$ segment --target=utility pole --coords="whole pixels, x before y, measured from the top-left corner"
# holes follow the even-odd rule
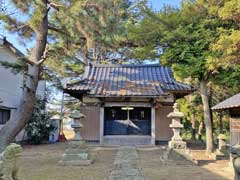
[[[65,142],[67,140],[64,134],[63,129],[63,125],[64,111],[64,92],[62,92],[61,106],[60,113],[60,118],[59,127],[60,125],[59,130],[59,142]]]

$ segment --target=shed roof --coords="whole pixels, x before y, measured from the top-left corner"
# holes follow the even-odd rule
[[[177,93],[183,93],[187,94],[193,91],[193,88],[189,85],[178,82],[174,79],[173,74],[170,68],[161,66],[158,64],[153,65],[90,65],[87,69],[83,80],[71,84],[67,84],[65,89],[67,92],[71,92],[75,91],[83,93],[87,93],[89,95],[97,97],[130,97],[134,96],[155,97],[168,94],[170,90],[171,91]]]
[[[227,109],[231,108],[240,107],[240,93],[237,94],[221,102],[213,107],[211,108],[214,110],[218,110]]]

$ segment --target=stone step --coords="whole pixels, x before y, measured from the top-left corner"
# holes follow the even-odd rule
[[[126,146],[133,145],[151,145],[151,136],[105,136],[104,135],[103,140],[104,145],[122,145]]]

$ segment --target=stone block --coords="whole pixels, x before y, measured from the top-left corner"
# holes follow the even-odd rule
[[[64,166],[88,166],[92,164],[93,162],[93,160],[71,160],[65,161],[67,160],[61,160],[60,162],[59,160],[59,165]]]
[[[63,155],[63,157],[61,161],[60,160],[59,165],[64,165],[64,166],[68,165],[77,166],[85,166],[89,165],[93,163],[93,161],[90,156],[88,152],[88,149],[86,144],[84,140],[77,141],[75,140],[71,142],[70,142],[68,147]]]
[[[228,150],[221,150],[217,149],[216,152],[215,152],[211,155],[214,160],[219,160],[224,159],[230,156],[230,155]]]
[[[168,145],[169,148],[172,149],[186,149],[186,142],[182,141],[170,141]]]

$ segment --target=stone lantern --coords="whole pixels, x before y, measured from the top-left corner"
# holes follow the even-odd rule
[[[231,146],[230,151],[232,156],[232,160],[234,171],[234,180],[239,180],[240,178],[240,145],[236,145],[232,147]]]
[[[71,125],[72,128],[74,129],[75,135],[72,141],[79,141],[83,140],[81,136],[80,131],[83,126],[81,123],[81,119],[84,119],[85,117],[85,115],[84,115],[78,111],[76,110],[70,115],[70,119],[71,118],[73,119],[73,123]]]
[[[229,153],[227,147],[226,139],[227,139],[226,135],[222,134],[219,134],[218,138],[217,136],[218,140],[218,148],[214,154],[213,153],[213,157],[215,160],[220,159],[226,157],[230,156],[229,155]]]
[[[227,149],[227,145],[226,140],[227,139],[226,135],[222,134],[219,134],[218,139],[218,143],[219,141],[218,146],[218,150],[221,151],[225,151]]]
[[[184,115],[183,113],[179,111],[179,107],[177,103],[175,103],[173,107],[174,109],[174,111],[167,115],[169,116],[166,116],[172,119],[172,123],[170,124],[170,128],[172,128],[173,132],[173,136],[171,140],[168,145],[170,149],[186,149],[186,142],[183,141],[181,135],[180,137],[180,132],[183,127],[183,126],[180,121],[181,119]]]
[[[74,130],[75,134],[74,138],[70,141],[68,147],[65,152],[63,156],[63,159],[59,162],[61,166],[62,165],[71,165],[80,166],[89,165],[94,161],[90,159],[90,158],[87,145],[85,141],[81,136],[80,131],[83,126],[81,122],[81,120],[85,118],[85,115],[76,110],[69,116],[73,119],[73,123],[71,126]]]

